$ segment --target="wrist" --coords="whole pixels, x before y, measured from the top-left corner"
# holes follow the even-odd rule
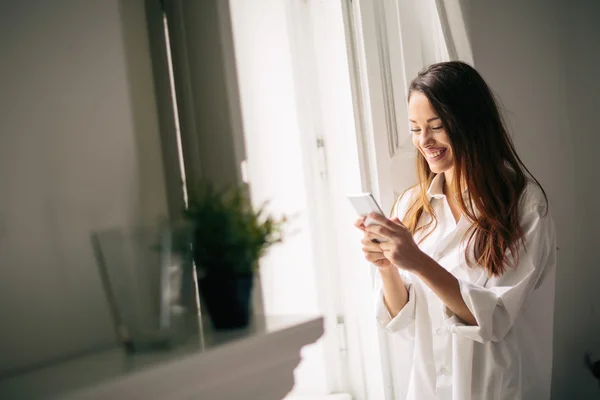
[[[397,267],[393,265],[391,267],[383,268],[379,268],[379,273],[383,280],[384,279],[392,279],[400,275],[398,267]]]
[[[421,278],[423,277],[422,274],[429,269],[431,269],[431,262],[437,264],[430,256],[423,252],[421,252],[413,264],[411,271],[413,273]]]

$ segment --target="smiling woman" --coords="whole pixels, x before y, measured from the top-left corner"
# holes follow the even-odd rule
[[[442,122],[441,118],[437,116],[428,99],[421,91],[416,91],[411,94],[411,98],[408,106],[409,112],[413,144],[426,160],[431,171],[436,174],[445,173],[445,178],[450,185],[453,180],[453,170],[454,160],[452,148],[450,140]],[[460,211],[455,201],[449,201],[449,205],[456,222],[460,217]]]
[[[491,91],[476,70],[463,62],[446,62],[433,65],[420,72],[410,85],[408,111],[413,143],[417,150],[417,168],[419,183],[399,197],[391,219],[371,214],[378,224],[365,227],[358,220],[356,225],[364,231],[362,243],[366,259],[377,266],[376,305],[377,320],[382,330],[388,333],[397,391],[403,399],[545,399],[550,397],[550,382],[552,359],[552,319],[553,305],[556,256],[556,238],[545,192],[523,164],[516,153]],[[413,348],[412,357],[406,357],[406,347]],[[378,244],[372,240],[388,239]]]
[[[411,97],[409,104],[409,115],[415,119],[410,119],[412,136],[412,141],[414,145],[428,161],[431,169],[435,173],[443,172],[451,168],[454,160],[452,156],[452,151],[449,138],[445,130],[441,120],[432,109],[429,101],[423,93],[419,92],[415,92]]]

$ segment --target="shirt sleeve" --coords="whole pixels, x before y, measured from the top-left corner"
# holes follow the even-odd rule
[[[401,275],[408,293],[408,302],[404,307],[396,316],[392,318],[384,301],[383,282],[378,270],[376,270],[374,281],[374,304],[376,319],[380,328],[390,333],[405,332],[412,332],[408,328],[414,324],[415,316],[416,292],[411,280],[407,273],[403,271],[399,271]],[[411,188],[398,198],[393,207],[391,213],[392,216],[397,216],[401,221],[407,211],[413,192]]]
[[[415,290],[410,278],[401,272],[402,278],[408,293],[408,301],[401,311],[394,317],[392,318],[386,305],[384,299],[383,287],[381,277],[377,270],[375,281],[374,300],[375,314],[379,327],[390,333],[395,333],[405,331],[409,331],[409,327],[414,324],[415,316],[415,304],[416,306]]]
[[[551,256],[555,257],[556,245],[553,220],[549,212],[545,213],[545,207],[539,206],[531,206],[525,210],[521,219],[521,225],[524,235],[524,243],[519,246],[518,264],[515,268],[511,265],[502,276],[489,278],[483,287],[467,281],[459,279],[460,292],[467,306],[477,321],[477,325],[467,325],[448,308],[444,307],[446,318],[445,322],[450,331],[469,339],[480,342],[499,341],[505,337],[512,327],[524,302],[529,294],[543,283],[546,270],[553,266],[554,258],[550,260]],[[509,251],[507,260],[512,259]]]

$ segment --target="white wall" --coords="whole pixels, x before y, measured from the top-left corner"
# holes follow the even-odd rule
[[[475,65],[504,102],[519,154],[548,192],[558,233],[559,263],[557,271],[555,313],[553,381],[553,399],[597,398],[600,388],[583,365],[583,353],[589,349],[600,359],[600,297],[597,286],[600,279],[600,266],[596,241],[600,217],[597,211],[600,173],[597,165],[596,144],[600,145],[600,137],[597,133],[600,85],[596,70],[600,62],[600,25],[596,22],[600,16],[600,3],[596,1],[518,1],[496,1],[466,0],[463,4],[471,40]]]
[[[165,193],[143,0],[28,0],[24,1],[3,1],[0,16],[0,52],[2,59],[0,80],[0,282],[0,373],[112,342],[113,332],[90,243],[91,230],[154,217],[166,213]]]

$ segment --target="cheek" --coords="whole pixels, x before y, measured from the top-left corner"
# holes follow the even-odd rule
[[[418,136],[414,135],[411,135],[411,139],[413,144],[416,148],[419,148],[419,140]]]
[[[448,147],[452,154],[453,152],[453,151],[451,143],[449,137],[445,131],[438,133],[435,138],[437,142],[442,143]]]
[[[439,141],[446,144],[450,147],[451,147],[451,144],[450,139],[446,132],[445,131],[441,131],[443,132],[440,132],[438,137],[437,138]]]

